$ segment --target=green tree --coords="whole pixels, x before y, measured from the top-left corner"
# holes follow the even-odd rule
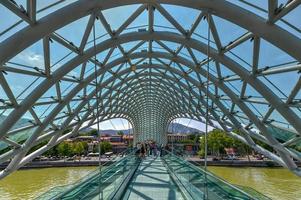
[[[84,153],[84,147],[82,143],[83,142],[78,142],[74,143],[71,145],[73,154],[80,156],[81,155]]]
[[[249,155],[251,151],[252,153],[252,148],[250,147],[246,144],[229,136],[223,131],[218,129],[214,129],[208,133],[208,137],[207,139],[208,147],[207,145],[208,150],[208,154],[220,156],[218,155],[226,153],[225,152],[224,148],[235,148],[238,154],[243,155],[243,156],[247,155],[249,159]],[[200,150],[197,155],[204,156],[205,154],[205,138],[203,135],[200,139]],[[268,145],[261,142],[255,139],[253,139],[255,143],[265,148],[270,151],[273,151],[273,148]],[[241,135],[241,133],[237,130],[233,132],[239,135]]]
[[[211,154],[219,156],[221,156],[219,155],[225,153],[224,148],[232,146],[231,145],[231,139],[226,137],[223,131],[216,129],[215,129],[209,134],[208,135],[208,151],[211,151]]]
[[[90,131],[88,135],[93,136],[98,136],[98,131],[95,129],[94,129]]]
[[[46,140],[34,146],[30,149],[28,153],[31,153],[37,150],[48,143],[48,140]]]
[[[194,133],[188,135],[188,139],[192,141],[192,143],[196,144],[197,143],[199,142],[199,133],[198,132],[194,132]]]
[[[246,153],[249,147],[243,143],[230,137],[223,131],[218,129],[214,129],[208,133],[207,140],[207,146],[208,154],[219,156],[226,153],[224,148],[234,148],[239,151],[240,154]],[[198,153],[200,156],[204,156],[205,152],[204,147],[205,149],[205,137],[201,137],[200,148],[200,152]]]
[[[89,149],[89,147],[88,143],[84,141],[85,142],[81,142],[83,146],[84,150],[84,154],[87,154]]]
[[[48,156],[58,156],[58,152],[57,149],[58,145],[57,145],[53,147],[44,153],[43,155]]]
[[[101,154],[102,153],[103,154],[112,150],[112,146],[111,143],[107,141],[104,141],[100,143]]]
[[[180,142],[180,143],[187,144],[194,144],[194,140],[192,139],[186,139],[181,141]]]
[[[123,136],[124,135],[123,131],[119,131],[118,130],[117,135]]]
[[[72,153],[69,142],[66,142],[64,141],[58,145],[57,148],[58,155],[63,156],[71,156],[72,154]]]

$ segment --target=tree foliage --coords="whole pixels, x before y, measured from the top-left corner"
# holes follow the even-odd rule
[[[107,141],[104,141],[100,143],[101,154],[102,153],[103,154],[107,152],[112,151],[112,147],[111,143]]]
[[[247,155],[251,150],[249,146],[229,136],[223,131],[218,129],[214,129],[208,133],[207,140],[207,144],[208,154],[212,155],[219,156],[226,153],[224,148],[235,148],[239,154],[243,155]],[[205,138],[203,135],[200,140],[200,151],[197,153],[201,156],[205,156]]]
[[[64,141],[49,150],[42,155],[49,156],[71,156],[78,155],[78,156],[89,153],[88,152],[88,146],[87,142],[70,142]],[[37,145],[35,148],[39,148]]]
[[[123,136],[124,134],[124,132],[123,131],[119,131],[118,130],[117,135]]]
[[[80,132],[79,135],[82,136],[92,136],[97,137],[98,135],[98,131],[95,129],[93,129],[87,132]]]

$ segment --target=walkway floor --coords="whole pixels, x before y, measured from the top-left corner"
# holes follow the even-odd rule
[[[128,189],[124,197],[124,200],[128,199],[131,200],[179,200],[184,199],[181,194],[177,187],[171,179],[169,175],[160,158],[154,158],[148,157],[142,161],[133,178],[133,180]]]

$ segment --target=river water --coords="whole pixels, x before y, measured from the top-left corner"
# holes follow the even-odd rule
[[[26,200],[33,199],[39,196],[50,189],[56,186],[64,185],[72,183],[96,169],[95,167],[65,167],[61,168],[47,168],[35,169],[21,170],[17,171],[0,181],[0,200]]]
[[[244,167],[237,168],[233,167],[214,167],[210,166],[209,170],[218,176],[231,183],[234,184],[251,187],[256,190],[275,200],[301,200],[301,178],[295,175],[286,169],[282,168],[266,168]]]
[[[67,167],[63,168],[48,168],[40,169],[20,170],[14,173],[2,180],[0,180],[0,200],[24,200],[36,198],[53,187],[72,183],[95,169],[95,167]],[[301,179],[285,169],[275,168],[257,168],[247,167],[243,168],[223,167],[209,167],[209,170],[224,179],[234,184],[243,185],[252,187],[258,191],[261,192],[275,200],[301,200]]]

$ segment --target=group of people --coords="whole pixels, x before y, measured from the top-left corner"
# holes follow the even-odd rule
[[[164,149],[167,150],[169,150],[168,144],[164,146],[163,144],[159,145],[155,143],[157,142],[151,141],[147,141],[145,142],[139,142],[136,144],[137,154],[139,157],[144,158],[147,156],[154,156],[152,157],[163,156],[164,154]]]

